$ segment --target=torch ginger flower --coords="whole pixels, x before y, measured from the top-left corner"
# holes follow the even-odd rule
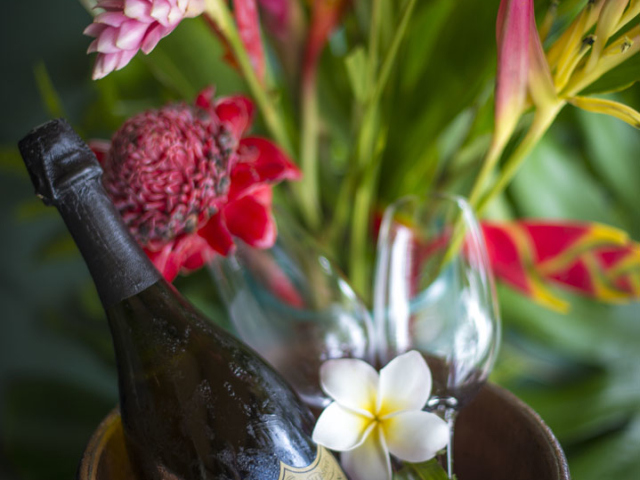
[[[100,79],[115,70],[119,70],[128,64],[140,49],[146,54],[150,53],[162,38],[171,33],[184,18],[196,17],[204,11],[205,0],[98,0],[95,8],[105,10],[94,18],[94,22],[85,29],[84,34],[96,38],[89,46],[88,53],[98,52],[93,72],[93,80]]]
[[[300,172],[277,146],[268,140],[257,137],[243,137],[252,122],[253,105],[246,97],[236,96],[213,100],[213,89],[209,88],[199,95],[194,106],[179,104],[145,112],[131,118],[114,134],[110,145],[92,144],[104,169],[104,185],[130,230],[150,258],[169,282],[181,271],[186,272],[200,268],[216,254],[228,255],[234,248],[233,235],[255,248],[268,248],[275,242],[276,226],[271,214],[272,184],[285,179],[299,179]]]
[[[431,373],[423,357],[417,351],[411,351],[395,358],[378,373],[372,366],[361,360],[353,359],[330,360],[324,363],[320,372],[322,388],[334,401],[321,413],[313,433],[313,441],[330,449],[343,452],[341,456],[342,467],[352,480],[391,480],[390,453],[402,460],[410,462],[422,462],[433,458],[437,452],[445,447],[449,438],[449,430],[446,422],[436,415],[422,410],[429,398],[432,384]]]

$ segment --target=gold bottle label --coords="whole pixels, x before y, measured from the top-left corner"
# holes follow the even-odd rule
[[[318,453],[316,459],[307,467],[298,468],[289,466],[281,462],[280,465],[280,474],[277,480],[347,480],[347,478],[333,455],[322,446],[318,446]]]

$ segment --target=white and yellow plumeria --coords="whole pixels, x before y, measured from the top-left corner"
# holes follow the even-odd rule
[[[322,389],[334,400],[321,414],[313,432],[314,441],[332,450],[343,452],[341,457],[344,470],[352,480],[389,480],[391,476],[390,453],[401,460],[412,462],[421,462],[431,459],[447,444],[449,433],[447,424],[436,415],[422,410],[430,396],[432,383],[431,373],[423,357],[417,351],[411,351],[395,358],[378,373],[372,366],[363,361],[355,359],[342,359],[326,361],[320,371]]]

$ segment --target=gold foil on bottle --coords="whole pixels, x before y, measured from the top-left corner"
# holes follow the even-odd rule
[[[347,480],[347,478],[333,455],[322,446],[318,446],[318,453],[316,459],[307,467],[298,468],[289,466],[281,462],[280,465],[280,474],[277,480]]]

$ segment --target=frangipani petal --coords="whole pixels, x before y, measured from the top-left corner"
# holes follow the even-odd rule
[[[391,466],[387,448],[382,430],[378,425],[366,437],[365,441],[359,447],[341,454],[341,462],[345,471],[351,480],[391,480]]]
[[[410,351],[395,358],[381,370],[380,375],[376,412],[380,418],[405,410],[422,410],[430,395],[432,384],[431,373],[425,360],[417,351]]]
[[[391,453],[402,460],[410,462],[424,462],[434,457],[436,453],[446,446],[449,438],[449,428],[446,422],[434,414],[422,411],[412,411],[410,412],[402,412],[385,420],[382,425],[388,448]]]
[[[376,405],[376,398],[379,376],[373,367],[364,361],[357,359],[339,359],[325,361],[320,370],[320,380],[323,390],[337,402],[344,407],[360,413],[366,416],[373,417],[372,413]]]
[[[356,413],[340,406],[337,402],[334,402],[324,409],[317,422],[312,435],[313,441],[335,451],[345,451],[353,449],[362,443],[371,430],[372,419]]]

